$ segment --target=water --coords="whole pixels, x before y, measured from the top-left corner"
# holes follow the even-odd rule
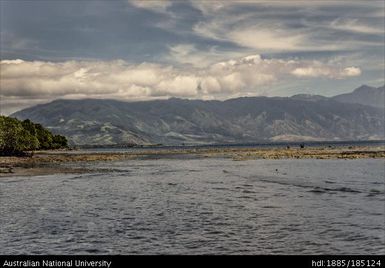
[[[384,221],[385,198],[384,193],[384,161],[377,159],[339,160],[261,160],[239,161],[217,158],[198,159],[168,159],[89,163],[84,165],[101,170],[85,174],[62,174],[27,177],[8,177],[0,179],[0,254],[6,254],[381,254],[385,254]]]

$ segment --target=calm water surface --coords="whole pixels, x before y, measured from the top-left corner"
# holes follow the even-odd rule
[[[204,159],[168,159],[89,163],[83,166],[101,170],[85,174],[61,174],[44,176],[0,178],[0,254],[345,254],[385,254],[384,221],[385,198],[384,193],[384,161],[373,159],[347,160],[259,160],[241,161],[208,158]]]

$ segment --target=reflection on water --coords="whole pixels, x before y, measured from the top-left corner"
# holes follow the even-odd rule
[[[89,163],[88,166],[112,171],[101,173],[53,175],[45,176],[0,178],[0,253],[7,254],[257,254],[384,254],[384,160],[367,159],[351,160],[269,160],[234,161],[227,159],[161,159],[157,160],[131,160],[120,162]]]

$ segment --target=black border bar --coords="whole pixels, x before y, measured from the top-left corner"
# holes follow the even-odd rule
[[[174,265],[182,266],[187,265],[202,265],[211,262],[225,261],[228,264],[234,264],[238,267],[244,262],[245,265],[250,265],[258,267],[288,267],[337,268],[385,268],[385,255],[252,255],[245,256],[233,255],[229,256],[223,255],[158,255],[0,255],[0,268],[5,267],[72,267],[101,267],[106,268],[129,267],[135,267],[138,263],[142,266],[148,264],[165,265],[169,266]]]

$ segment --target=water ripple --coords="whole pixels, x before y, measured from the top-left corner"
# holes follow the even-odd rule
[[[0,219],[0,253],[5,254],[384,254],[384,177],[383,160],[353,160],[349,161],[327,160],[252,160],[240,163],[227,159],[159,159],[142,161],[134,160],[97,164],[96,169],[103,168],[104,172],[39,176],[27,178],[1,178],[0,183],[0,214],[5,216]],[[92,163],[86,166],[92,170]]]

